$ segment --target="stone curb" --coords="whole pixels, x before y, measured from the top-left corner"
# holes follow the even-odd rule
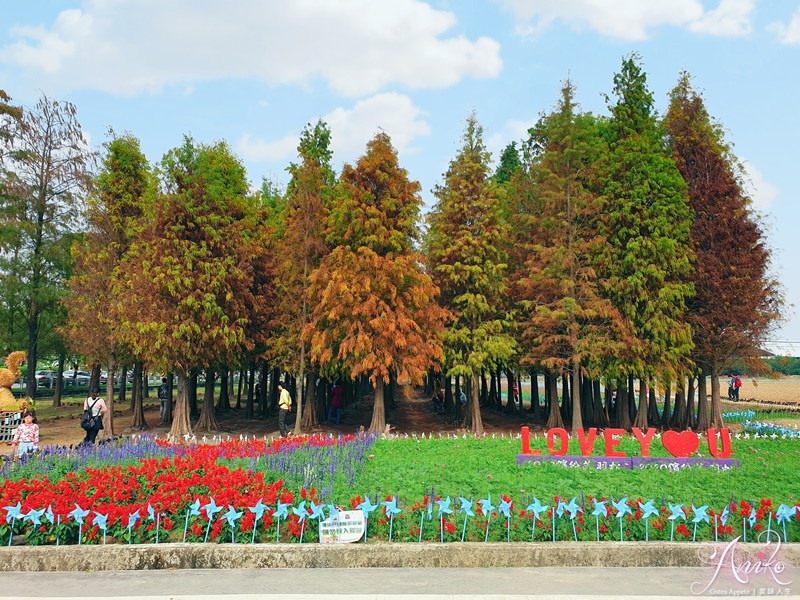
[[[331,545],[307,544],[173,544],[123,545],[16,546],[0,548],[0,571],[105,571],[179,569],[333,568],[365,568],[374,567],[399,568],[572,567],[700,567],[719,564],[722,558],[728,566],[733,559],[737,565],[744,561],[781,563],[789,567],[800,567],[800,544],[774,544],[633,542],[479,543],[379,543]]]

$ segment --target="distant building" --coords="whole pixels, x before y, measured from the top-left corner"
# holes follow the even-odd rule
[[[800,358],[800,342],[779,340],[769,340],[761,344],[762,354],[763,357],[777,356],[784,357]]]

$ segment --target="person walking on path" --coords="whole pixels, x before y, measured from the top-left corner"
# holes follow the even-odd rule
[[[84,401],[83,410],[91,410],[91,414],[94,419],[94,426],[86,430],[86,434],[82,444],[92,445],[95,443],[98,432],[103,428],[103,416],[107,411],[107,407],[104,401],[99,395],[99,389],[94,388],[89,397]]]
[[[279,410],[278,419],[278,423],[281,437],[285,437],[288,435],[289,431],[286,421],[287,414],[292,409],[292,399],[289,391],[285,388],[283,383],[279,382],[277,386],[280,394],[278,404]]]

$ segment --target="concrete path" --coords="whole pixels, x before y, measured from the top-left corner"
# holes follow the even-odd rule
[[[509,599],[536,598],[565,600],[576,599],[644,598],[648,600],[685,596],[716,596],[800,598],[800,569],[791,567],[779,575],[781,586],[770,573],[751,574],[746,582],[738,582],[730,572],[715,573],[712,567],[642,567],[636,568],[582,567],[552,568],[429,568],[275,569],[214,569],[81,572],[0,573],[0,597],[9,599],[46,598],[65,600],[88,598],[171,600],[248,600],[260,598],[301,600],[323,598],[337,600],[341,598],[403,600],[411,598],[441,600],[454,598]]]

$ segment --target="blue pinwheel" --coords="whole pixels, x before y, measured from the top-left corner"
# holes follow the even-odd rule
[[[363,514],[365,522],[365,528],[364,543],[368,542],[367,541],[367,537],[368,525],[369,514],[378,508],[378,504],[372,504],[369,496],[366,496],[365,500],[358,504],[357,508],[361,510]]]
[[[583,512],[583,508],[576,503],[576,497],[574,497],[569,503],[565,505],[565,509],[569,516],[571,521],[573,532],[574,540],[577,541],[577,534],[575,522],[575,519],[579,513]]]
[[[373,504],[368,495],[365,500],[360,504],[356,507],[364,514],[364,543],[367,544],[367,531],[369,523],[369,513],[373,512],[378,506],[377,504]]]
[[[619,501],[615,502],[612,499],[611,503],[617,511],[615,517],[619,519],[620,533],[620,541],[623,541],[623,519],[626,514],[632,513],[631,509],[627,503],[627,497],[622,497]]]
[[[265,510],[269,508],[268,506],[263,503],[260,497],[257,502],[254,506],[248,508],[248,510],[254,514],[254,520],[251,540],[251,544],[255,542],[255,537],[258,524],[262,517]]]
[[[720,525],[725,526],[729,516],[729,507],[727,504],[721,514],[715,512],[715,519],[716,525],[714,528],[715,538],[715,542],[719,542],[719,531]]]
[[[56,545],[58,546],[60,543],[60,536],[59,532],[60,520],[61,519],[60,514],[57,517],[54,513],[52,509],[52,505],[48,505],[47,509],[45,510],[44,515],[55,528],[56,536]]]
[[[221,516],[228,522],[231,529],[231,539],[232,543],[235,543],[235,524],[238,519],[243,515],[243,511],[239,511],[237,512],[233,506],[229,504],[228,511]]]
[[[320,523],[325,520],[324,505],[320,504],[318,505],[312,500],[309,507],[311,511],[310,517],[317,519],[318,528],[319,530]]]
[[[784,537],[784,542],[787,542],[786,523],[789,522],[794,516],[797,508],[793,506],[791,507],[785,504],[781,504],[778,508],[776,512],[776,518],[779,525],[782,525],[783,529]]]
[[[84,519],[89,513],[89,510],[85,510],[75,503],[75,507],[69,514],[68,512],[68,517],[73,518],[79,525],[79,529],[78,544],[81,544],[82,531],[82,527]]]
[[[128,519],[128,523],[127,527],[128,533],[128,543],[131,544],[133,535],[132,530],[135,525],[140,519],[139,510],[137,510],[129,514]]]
[[[465,533],[469,516],[474,516],[474,512],[472,510],[472,499],[468,500],[463,497],[459,497],[459,511],[464,514],[464,524],[463,524],[461,540],[463,542],[465,538]]]
[[[159,541],[160,519],[161,513],[155,510],[149,502],[147,508],[148,515],[148,519],[154,522],[156,526],[156,533],[155,542],[157,545]]]
[[[299,521],[301,524],[301,532],[300,536],[299,541],[302,545],[304,534],[304,529],[305,523],[308,513],[305,506],[306,502],[302,501],[297,507],[292,507],[292,512],[297,516]]]
[[[707,513],[708,506],[704,505],[700,507],[695,507],[692,503],[692,511],[694,515],[692,521],[694,525],[693,532],[693,536],[692,541],[696,541],[696,536],[697,526],[699,522],[705,521],[706,523],[710,523],[710,519]]]
[[[278,501],[276,509],[272,515],[277,517],[276,536],[276,542],[278,542],[280,538],[280,524],[281,518],[286,519],[288,516],[288,508],[290,504]]]
[[[392,496],[391,500],[387,501],[383,501],[381,504],[385,507],[386,514],[389,514],[390,518],[390,524],[389,540],[390,544],[392,541],[393,523],[394,515],[402,512],[397,505],[398,499],[396,496]]]
[[[451,498],[449,496],[445,499],[441,499],[436,501],[438,505],[438,517],[440,521],[440,542],[443,543],[443,523],[445,514],[452,514],[453,511],[450,507],[451,502]]]
[[[508,501],[501,497],[501,500],[498,507],[498,511],[507,518],[507,542],[510,542],[510,535],[511,525],[510,527],[511,513],[512,501],[508,500]]]
[[[424,525],[425,516],[427,512],[428,521],[432,521],[432,514],[433,504],[431,496],[426,496],[427,506],[425,511],[420,511],[420,523],[419,528],[418,543],[422,541]]]
[[[496,508],[491,502],[491,494],[485,499],[481,499],[477,502],[481,505],[481,511],[487,518],[485,538],[484,542],[488,542],[489,530],[492,513]]]
[[[183,536],[183,540],[184,544],[186,540],[189,518],[192,516],[200,516],[200,500],[196,499],[193,503],[188,506],[186,516],[184,529]]]
[[[223,509],[215,503],[215,499],[211,497],[208,503],[202,506],[202,510],[205,510],[208,520],[207,529],[204,538],[204,543],[206,543],[208,539],[211,527],[214,520],[215,515]]]
[[[534,502],[530,504],[526,507],[526,511],[530,511],[534,513],[534,518],[532,522],[532,527],[531,540],[532,542],[534,537],[535,531],[535,525],[537,520],[542,521],[540,515],[547,511],[550,505],[542,505],[539,500],[538,497],[534,497]]]
[[[594,508],[591,514],[596,517],[596,540],[599,541],[599,518],[601,515],[605,518],[607,514],[607,510],[605,506],[607,500],[600,500],[594,499]]]
[[[686,520],[686,516],[683,510],[683,504],[672,505],[674,504],[668,502],[668,506],[671,513],[668,518],[671,522],[671,530],[670,541],[674,541],[675,520],[680,519]]]
[[[104,514],[95,511],[95,515],[94,522],[103,533],[103,544],[106,545],[107,526],[108,513]]]
[[[7,513],[6,520],[9,521],[10,519],[10,534],[8,544],[10,546],[12,541],[14,525],[16,519],[22,517],[22,511],[21,513],[22,506],[20,501],[15,505],[11,505],[3,507]]]
[[[36,526],[41,524],[41,517],[45,514],[45,509],[31,509],[29,512],[22,516],[23,520],[27,520],[31,522],[32,525]]]
[[[651,499],[645,503],[637,502],[642,514],[641,517],[645,522],[646,530],[646,541],[649,541],[649,518],[654,515],[658,515],[658,510],[653,506],[654,500]]]

